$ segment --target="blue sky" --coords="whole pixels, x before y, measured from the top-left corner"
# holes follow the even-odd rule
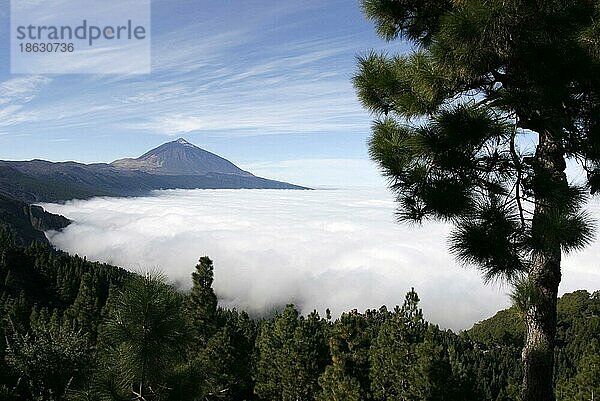
[[[161,143],[181,137],[225,157],[258,174],[315,185],[362,185],[380,182],[376,169],[368,160],[366,145],[371,118],[358,102],[350,81],[355,68],[356,56],[372,49],[400,52],[405,48],[401,43],[386,44],[375,35],[372,24],[363,17],[356,0],[278,0],[232,0],[210,1],[186,0],[157,0],[152,2],[152,74],[133,76],[105,75],[58,75],[36,76],[10,74],[9,43],[9,0],[0,0],[0,159],[26,159],[39,158],[57,161],[107,162],[118,158],[136,156]]]

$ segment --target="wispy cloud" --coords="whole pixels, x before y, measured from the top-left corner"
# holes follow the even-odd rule
[[[152,131],[172,136],[193,132],[205,128],[205,124],[201,118],[179,114],[175,114],[171,115],[164,115],[152,118],[150,121],[141,123],[132,124],[128,126],[130,128],[147,131]]]
[[[303,140],[303,147],[290,147],[287,156],[273,155],[274,159],[323,157],[344,159],[358,156],[357,146],[364,153],[364,141],[370,130],[370,117],[357,100],[351,81],[356,62],[356,54],[374,47],[383,48],[394,46],[393,52],[401,52],[404,46],[387,45],[376,39],[371,26],[361,15],[357,4],[348,5],[344,0],[308,0],[300,2],[269,0],[241,0],[206,3],[184,0],[153,0],[152,75],[56,75],[26,102],[5,104],[22,106],[3,119],[0,128],[10,126],[11,135],[35,134],[37,141],[27,148],[4,137],[3,158],[44,158],[59,160],[109,161],[119,157],[132,156],[163,140],[161,136],[185,135],[202,146],[220,146],[244,161],[265,160],[271,157],[255,144],[280,143],[310,136],[311,140]],[[318,147],[317,143],[324,136],[336,136],[340,143],[346,141],[349,134],[362,140],[351,139],[355,147],[349,154],[343,153],[349,146]],[[50,139],[73,138],[73,143],[63,147],[51,144]],[[118,57],[135,65],[137,58],[125,50]],[[110,57],[97,53],[97,63],[110,63]],[[74,63],[73,71],[82,68]],[[5,55],[0,45],[0,57]]]
[[[13,26],[63,26],[80,27],[85,19],[89,26],[105,27],[122,25],[132,20],[137,24],[147,27],[146,40],[96,40],[91,47],[90,33],[86,39],[79,39],[77,34],[64,38],[74,47],[74,51],[49,53],[45,52],[28,52],[25,56],[15,47],[11,54],[11,71],[19,73],[46,74],[84,74],[88,73],[107,74],[121,74],[126,75],[150,72],[150,0],[106,0],[101,2],[86,0],[54,0],[50,8],[47,2],[35,0],[11,2],[11,19]]]
[[[0,83],[0,106],[12,103],[25,103],[31,101],[36,95],[39,90],[51,82],[50,78],[43,76],[33,75],[31,76],[26,76],[13,78]]]
[[[369,45],[352,31],[333,37],[322,36],[288,37],[289,26],[263,26],[273,18],[281,18],[324,6],[316,1],[296,7],[290,4],[274,6],[277,10],[261,6],[240,24],[223,25],[222,20],[209,18],[168,32],[158,32],[153,35],[153,73],[151,77],[122,76],[106,77],[96,76],[75,78],[84,91],[48,97],[37,106],[37,124],[44,124],[45,130],[64,131],[84,127],[94,128],[102,126],[118,132],[140,131],[162,135],[176,135],[189,132],[203,132],[216,136],[262,135],[360,131],[368,131],[368,117],[356,100],[350,81],[352,69],[337,66],[353,66],[356,50]],[[285,38],[265,45],[274,34]],[[123,49],[122,58],[129,58],[127,49]],[[83,67],[76,63],[72,67],[74,71]],[[95,63],[104,56],[98,54]]]
[[[39,119],[38,113],[34,110],[28,110],[22,105],[15,104],[11,104],[4,107],[0,109],[0,127],[12,127],[19,124],[33,122]]]
[[[170,135],[195,131],[201,131],[220,136],[339,132],[368,130],[368,117],[355,99],[348,72],[335,73],[319,70],[319,60],[328,57],[334,57],[345,48],[340,45],[334,50],[314,50],[308,53],[293,56],[278,54],[267,60],[256,60],[252,65],[206,68],[199,76],[195,73],[180,72],[177,78],[156,76],[152,81],[141,81],[134,79],[123,81],[117,87],[91,95],[87,93],[68,97],[47,99],[46,103],[38,107],[38,114],[47,127],[63,128],[112,124],[115,130],[142,130],[147,133]]]
[[[39,119],[38,111],[33,107],[29,103],[38,96],[39,92],[51,82],[51,79],[43,76],[35,75],[14,78],[0,82],[0,127],[6,128],[17,126],[21,124],[34,122]]]

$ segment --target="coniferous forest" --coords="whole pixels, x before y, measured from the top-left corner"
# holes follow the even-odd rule
[[[60,200],[97,195],[137,195],[158,188],[305,188],[259,178],[181,139],[161,146],[135,159],[121,159],[109,164],[51,163],[39,160],[2,164],[0,222],[14,230],[0,229],[0,400],[83,400],[444,401],[592,401],[600,396],[600,292],[579,291],[559,297],[564,255],[582,250],[595,240],[598,228],[587,203],[600,189],[600,0],[557,1],[483,0],[359,0],[361,10],[391,51],[371,51],[359,56],[352,81],[360,102],[373,117],[368,149],[396,199],[398,220],[405,222],[440,221],[451,226],[449,249],[460,263],[477,267],[485,280],[509,284],[514,306],[458,334],[425,320],[416,290],[397,295],[398,305],[363,311],[349,311],[339,316],[300,313],[294,305],[280,305],[272,315],[252,316],[244,311],[220,307],[212,282],[219,269],[207,255],[190,268],[192,288],[185,291],[171,284],[159,271],[134,273],[55,250],[43,240],[41,232],[69,225],[68,220],[23,202]],[[202,131],[201,118],[192,117],[181,124],[186,132]],[[35,97],[26,89],[13,91],[25,104]],[[216,165],[225,171],[189,168],[195,164]],[[18,115],[4,122],[8,128],[26,119]],[[270,72],[278,63],[272,63],[253,70]],[[151,125],[174,125],[170,116]],[[18,112],[23,105],[9,105],[7,115]],[[573,179],[567,167],[578,169],[579,179]],[[168,165],[168,157],[184,164]],[[179,131],[158,129],[169,135]]]
[[[522,373],[520,355],[524,338],[524,326],[516,308],[508,309],[462,333],[445,330],[424,319],[416,291],[398,295],[400,306],[363,311],[349,311],[338,318],[314,312],[303,317],[292,304],[281,308],[274,316],[250,316],[243,311],[219,308],[211,283],[218,270],[207,256],[200,259],[192,274],[193,289],[179,292],[158,273],[135,274],[116,267],[92,262],[54,250],[49,245],[37,243],[25,247],[16,243],[10,233],[3,231],[0,240],[0,280],[2,317],[0,330],[5,341],[0,349],[0,399],[7,400],[339,400],[518,400]],[[558,325],[555,374],[558,400],[589,400],[600,392],[600,293],[577,292],[564,295],[558,302]]]

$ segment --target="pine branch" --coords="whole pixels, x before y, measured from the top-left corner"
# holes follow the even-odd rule
[[[517,130],[515,125],[512,133],[510,141],[510,150],[513,160],[516,169],[517,175],[515,186],[515,197],[519,212],[522,228],[525,228],[525,224],[523,208],[522,201],[521,203],[520,189],[522,178],[522,161],[517,153],[515,145],[515,141]]]

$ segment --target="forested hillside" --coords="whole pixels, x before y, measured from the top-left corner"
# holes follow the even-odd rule
[[[291,304],[271,318],[253,319],[244,312],[217,307],[217,295],[212,291],[213,267],[211,259],[202,256],[192,275],[193,288],[185,294],[168,285],[159,274],[139,275],[53,250],[47,245],[20,246],[4,230],[0,236],[0,306],[2,310],[0,360],[0,399],[13,400],[330,400],[517,400],[521,381],[520,355],[524,332],[515,308],[506,310],[458,335],[424,321],[417,293],[410,291],[399,308],[349,312],[336,319],[314,313],[302,317]],[[593,392],[600,395],[600,293],[577,292],[563,296],[559,303],[559,342],[557,352],[557,395],[560,400],[590,400]]]
[[[62,216],[49,213],[39,206],[31,205],[5,194],[0,189],[0,228],[6,229],[14,234],[17,241],[22,244],[29,244],[36,241],[47,243],[47,239],[43,231],[49,230],[59,230],[64,228],[70,224],[70,221]]]

